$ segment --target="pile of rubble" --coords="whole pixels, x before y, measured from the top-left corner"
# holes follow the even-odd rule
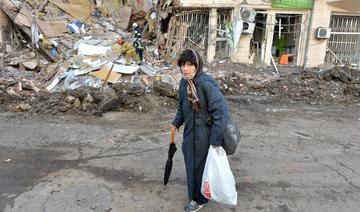
[[[360,70],[346,67],[339,67],[331,66],[305,70],[298,73],[284,74],[277,74],[270,69],[272,68],[257,69],[243,65],[229,64],[214,68],[211,72],[217,79],[223,93],[230,95],[244,95],[267,96],[271,96],[283,101],[301,101],[313,104],[328,103],[360,103]]]
[[[148,1],[125,4],[121,1],[109,1],[71,0],[67,1],[53,0],[38,1],[34,0],[3,0],[0,6],[1,26],[7,33],[0,31],[0,52],[2,61],[0,80],[0,104],[7,104],[11,111],[28,111],[48,113],[79,111],[87,113],[103,112],[120,106],[144,111],[163,105],[171,105],[176,97],[176,89],[180,76],[178,72],[161,60],[161,54],[165,54],[161,49],[156,38],[158,30],[159,18],[167,18],[177,6],[179,1]],[[124,56],[119,57],[119,47],[117,41],[121,39],[126,42],[132,43],[134,39],[131,26],[135,22],[143,28],[143,41],[145,45],[144,61],[140,66],[133,61],[129,66]],[[155,93],[153,101],[140,98]],[[171,100],[156,101],[157,98],[165,98],[169,96]],[[140,104],[147,105],[145,108]]]
[[[174,63],[184,43],[178,36],[186,34],[187,26],[179,24],[172,14],[179,10],[179,5],[177,0],[157,1],[148,1],[146,13],[131,6],[123,5],[117,1],[106,2],[85,0],[47,0],[40,2],[33,0],[22,1],[18,0],[3,0],[0,6],[0,16],[3,26],[5,18],[10,20],[6,26],[6,33],[0,32],[0,57],[4,59],[1,63],[0,72],[0,108],[5,110],[52,114],[62,112],[78,114],[99,114],[111,110],[131,110],[144,112],[158,110],[168,107],[175,108],[177,101],[177,91],[181,75]],[[311,103],[332,102],[358,103],[360,98],[359,70],[349,69],[345,67],[332,67],[309,70],[300,73],[279,75],[273,72],[272,67],[258,68],[222,61],[207,65],[204,70],[215,78],[224,94],[229,95],[245,95],[272,96],[283,100],[304,101]],[[143,27],[143,41],[145,45],[144,62],[139,65],[134,61],[129,65],[124,57],[119,57],[117,40],[121,39],[133,43],[132,26],[134,21]],[[168,33],[163,34],[158,30],[161,20],[168,19]]]

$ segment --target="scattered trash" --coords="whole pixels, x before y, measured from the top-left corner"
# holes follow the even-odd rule
[[[75,21],[75,22],[68,25],[68,29],[73,33],[77,33],[78,34],[82,33],[84,34],[86,33],[85,29],[85,25],[79,21]]]
[[[181,74],[176,64],[179,54],[184,47],[186,34],[188,34],[189,26],[178,21],[173,14],[179,13],[180,1],[147,1],[143,3],[135,0],[131,6],[119,4],[114,5],[111,1],[74,1],[52,1],[48,4],[33,5],[32,1],[4,0],[5,3],[0,5],[0,10],[13,12],[9,20],[16,26],[8,29],[11,38],[4,42],[4,70],[0,77],[0,103],[15,111],[52,113],[58,111],[64,112],[79,111],[90,114],[112,110],[116,110],[120,107],[145,112],[151,107],[175,106]],[[360,104],[360,73],[358,67],[337,67],[331,64],[325,64],[317,69],[309,69],[297,74],[280,75],[273,72],[272,68],[261,67],[257,68],[239,64],[233,64],[226,58],[211,64],[207,64],[203,71],[213,76],[224,94],[236,96],[240,95],[269,96],[292,101],[303,101],[313,104],[320,102],[352,102]],[[120,39],[132,45],[134,40],[132,28],[134,22],[141,32],[141,37],[144,48],[142,64],[138,65],[135,60],[127,64],[125,55],[119,56],[122,46],[115,43]],[[203,42],[195,42],[187,37],[196,50],[205,53],[205,38],[201,33],[198,38]],[[167,32],[158,34],[157,30],[162,20],[167,20]]]

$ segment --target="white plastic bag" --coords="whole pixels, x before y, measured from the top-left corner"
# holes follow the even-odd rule
[[[230,169],[229,163],[225,151],[221,146],[214,148],[210,146],[204,170],[202,179],[201,192],[205,197],[211,200],[221,203],[229,205],[237,205],[237,194],[234,177]]]

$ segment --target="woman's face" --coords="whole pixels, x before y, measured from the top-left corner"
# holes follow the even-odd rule
[[[183,76],[188,78],[193,76],[195,75],[196,69],[195,65],[190,62],[187,62],[181,66],[182,74]]]

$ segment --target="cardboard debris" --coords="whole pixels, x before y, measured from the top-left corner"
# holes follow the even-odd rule
[[[103,80],[105,80],[110,70],[109,68],[105,66],[101,70],[92,72],[91,71],[90,75],[95,76]],[[121,76],[122,75],[115,72],[111,71],[111,72],[107,80],[109,82],[114,83],[118,82],[119,78],[120,79]]]

